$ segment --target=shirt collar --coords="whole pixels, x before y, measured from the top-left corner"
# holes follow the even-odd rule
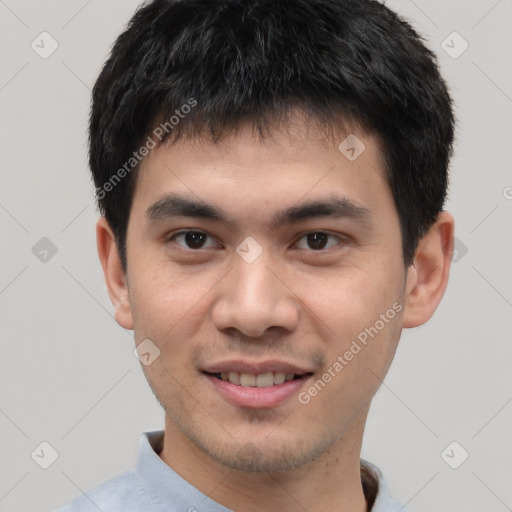
[[[155,431],[142,434],[139,441],[139,449],[136,466],[136,473],[139,479],[144,483],[150,494],[152,500],[164,510],[169,510],[169,504],[176,510],[188,511],[196,509],[217,512],[232,512],[231,510],[212,500],[180,476],[161,459],[158,454],[162,450],[164,431]]]
[[[136,474],[149,492],[153,501],[163,509],[168,510],[170,504],[177,510],[207,510],[213,512],[232,512],[231,510],[212,500],[180,476],[158,456],[163,446],[164,430],[142,433],[139,442],[139,448],[136,466]],[[387,485],[381,472],[377,467],[361,458],[361,463],[370,469],[378,481],[378,492],[371,512],[393,512],[397,511],[408,512],[405,508],[390,498]]]

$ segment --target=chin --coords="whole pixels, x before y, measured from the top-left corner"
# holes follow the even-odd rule
[[[281,473],[302,468],[320,458],[337,441],[324,438],[315,442],[306,443],[303,439],[279,439],[271,439],[263,437],[262,439],[237,443],[233,438],[223,443],[214,443],[211,437],[206,444],[202,438],[189,438],[197,447],[216,462],[229,469],[245,473]]]

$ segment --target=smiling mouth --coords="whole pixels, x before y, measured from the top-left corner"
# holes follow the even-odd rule
[[[234,371],[228,371],[230,372],[205,373],[218,379],[237,386],[246,387],[252,387],[265,388],[280,385],[289,381],[309,378],[313,374],[310,372],[301,374],[278,372],[270,372],[258,374],[243,373]]]

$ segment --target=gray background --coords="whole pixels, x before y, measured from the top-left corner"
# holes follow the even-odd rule
[[[71,500],[74,496],[133,466],[140,432],[163,428],[163,416],[133,355],[133,336],[116,324],[96,252],[94,227],[97,216],[86,160],[86,130],[91,88],[112,43],[132,14],[139,1],[62,0],[58,1],[0,0],[0,32],[2,36],[0,99],[2,137],[0,207],[1,244],[0,287],[1,332],[0,459],[0,511],[48,511]],[[386,3],[410,19],[436,53],[457,104],[458,140],[452,166],[450,197],[446,208],[455,215],[458,249],[446,295],[434,318],[426,326],[405,331],[391,370],[374,400],[365,435],[363,456],[381,468],[389,483],[392,495],[415,511],[512,511],[512,460],[511,311],[511,211],[512,207],[511,144],[512,94],[511,51],[512,0],[451,1],[399,0]],[[31,48],[32,40],[39,52],[51,50],[51,41],[42,32],[47,31],[58,43],[58,49],[45,60]],[[52,461],[50,450],[39,443],[50,442],[59,456],[47,470],[38,466]],[[58,252],[45,254],[43,236],[51,240]],[[456,58],[449,56],[460,53],[464,43],[451,33],[458,32],[470,46]],[[465,449],[470,457],[456,469],[449,467],[462,461]],[[453,440],[459,444],[443,451]]]

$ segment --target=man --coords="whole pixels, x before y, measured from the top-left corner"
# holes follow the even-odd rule
[[[135,343],[147,380],[165,412],[165,430],[142,435],[136,469],[96,487],[60,511],[296,511],[380,512],[406,509],[389,497],[382,472],[359,456],[369,406],[393,359],[402,329],[422,325],[434,314],[446,287],[453,244],[454,219],[443,210],[454,125],[451,101],[433,56],[410,26],[381,3],[369,0],[156,0],[140,8],[116,42],[94,88],[90,125],[90,163],[102,216],[97,225],[98,251],[118,324],[134,332]]]

